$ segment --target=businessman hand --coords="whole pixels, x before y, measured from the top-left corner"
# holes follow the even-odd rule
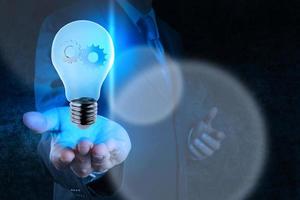
[[[202,160],[212,155],[216,151],[220,148],[221,144],[225,137],[225,134],[221,131],[217,130],[212,127],[212,122],[215,117],[216,117],[218,110],[218,109],[214,107],[209,112],[204,118],[202,121],[201,121],[194,127],[190,130],[189,141],[189,149],[191,153],[194,160]]]
[[[61,107],[50,110],[44,113],[32,112],[25,113],[23,117],[24,124],[29,128],[34,131],[42,134],[49,131],[52,136],[50,153],[49,157],[53,165],[59,170],[70,167],[75,174],[80,177],[85,177],[94,172],[104,172],[121,163],[126,159],[131,148],[130,140],[126,131],[118,124],[103,117],[98,116],[95,124],[85,129],[81,129],[76,125],[71,122],[69,108],[65,107]]]

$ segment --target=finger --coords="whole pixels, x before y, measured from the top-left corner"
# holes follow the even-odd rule
[[[92,143],[90,141],[86,140],[83,140],[77,144],[76,149],[76,153],[74,161],[71,165],[71,168],[74,173],[78,176],[81,177],[85,177],[92,173],[91,158],[90,154],[89,153],[92,147]]]
[[[50,130],[56,129],[57,126],[58,128],[58,114],[57,109],[53,109],[43,114],[38,112],[28,112],[23,115],[23,123],[30,129],[38,133],[42,133],[47,131]]]
[[[69,164],[74,160],[75,156],[74,152],[70,149],[65,148],[65,149],[62,150],[60,160],[64,165],[68,165]]]
[[[77,150],[80,155],[84,156],[88,154],[91,149],[93,145],[89,140],[82,140],[81,143],[80,141],[78,145],[77,143]]]
[[[61,170],[68,166],[74,159],[75,155],[73,151],[71,149],[63,148],[57,146],[53,146],[50,153],[50,160],[55,167],[56,168],[59,170]]]
[[[109,152],[112,152],[118,149],[116,141],[112,139],[111,139],[107,141],[106,143],[107,149],[108,147]]]
[[[112,166],[113,168],[112,164],[109,151],[106,145],[104,144],[98,144],[97,146],[96,144],[92,150],[92,166],[95,171],[100,172],[106,171],[106,170],[111,168]]]
[[[110,157],[112,161],[116,165],[124,161],[126,158],[128,154],[128,149],[127,151],[126,144],[123,142],[117,141],[113,139],[107,141],[106,145],[109,151],[110,155]]]
[[[116,165],[111,161],[113,160],[110,160],[109,156],[106,157],[104,157],[102,161],[100,162],[102,163],[96,163],[92,164],[92,168],[93,168],[95,172],[104,172],[110,169],[114,166]]]
[[[224,140],[226,136],[225,133],[221,131],[214,130],[208,134],[216,140],[220,141]]]
[[[81,177],[85,177],[89,175],[89,174],[93,172],[91,164],[91,156],[89,154],[84,156],[83,156],[78,153],[77,153],[74,160],[71,164],[71,168],[74,173],[78,176]]]
[[[199,152],[198,151],[191,143],[189,146],[190,151],[192,154],[192,158],[196,160],[201,160],[205,159],[205,156]]]
[[[105,158],[109,156],[109,152],[105,144],[97,144],[99,145],[95,145],[92,150],[92,164],[98,164],[98,165],[102,163]]]
[[[198,150],[204,154],[206,156],[210,156],[212,155],[214,151],[210,148],[204,143],[199,139],[195,139],[194,144],[194,145],[196,148]]]
[[[204,132],[212,132],[214,130],[211,126],[211,125],[208,124],[203,121],[200,121],[196,127],[193,133],[195,137],[200,137],[203,133]]]
[[[201,137],[202,141],[215,151],[219,149],[221,144],[220,145],[220,141],[215,139],[209,135],[205,133],[201,135]]]
[[[207,114],[204,118],[203,121],[208,124],[211,124],[213,120],[216,116],[218,112],[218,111],[217,107],[213,107]]]
[[[23,115],[23,123],[30,129],[38,133],[42,133],[46,131],[47,131],[47,121],[46,119],[41,113],[37,112],[28,112]]]
[[[93,171],[91,167],[89,166],[79,166],[75,164],[71,164],[71,169],[76,176],[83,178],[89,176]]]

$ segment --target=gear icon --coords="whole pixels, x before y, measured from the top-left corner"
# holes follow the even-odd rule
[[[82,50],[81,59],[82,60],[84,64],[89,65],[96,66],[94,67],[102,66],[105,64],[106,60],[106,58],[105,58],[107,54],[104,53],[104,49],[99,47],[99,46],[92,45],[88,47],[87,48]]]
[[[79,45],[78,42],[72,40],[67,42],[66,41],[65,46],[63,54],[64,52],[64,58],[63,58],[65,62],[69,63],[73,63],[77,62],[80,57],[81,51],[80,43]]]

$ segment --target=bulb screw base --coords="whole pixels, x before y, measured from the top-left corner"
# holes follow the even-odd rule
[[[97,114],[97,102],[95,99],[83,97],[84,98],[75,99],[70,102],[71,114],[71,118],[72,122],[79,125],[86,126],[94,124],[96,120]]]

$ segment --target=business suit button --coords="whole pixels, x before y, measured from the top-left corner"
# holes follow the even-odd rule
[[[80,189],[72,189],[74,188],[70,189],[71,192],[80,192]]]

